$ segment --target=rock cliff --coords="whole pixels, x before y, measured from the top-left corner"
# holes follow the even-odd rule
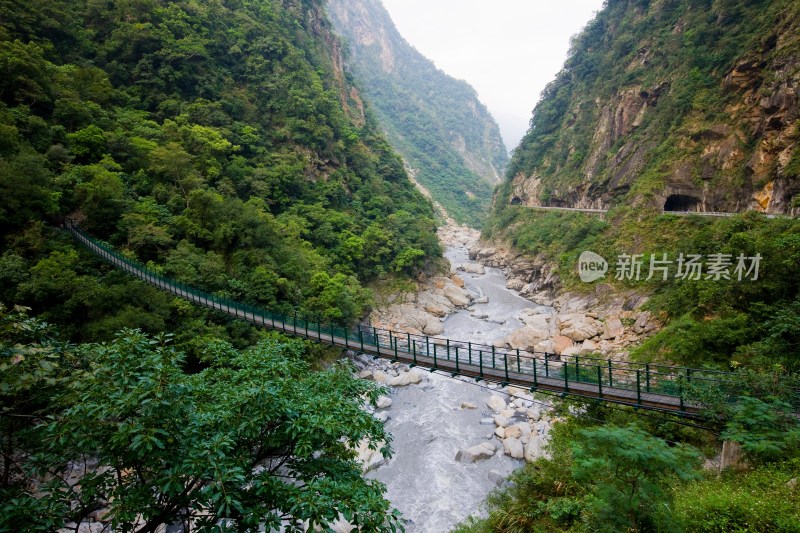
[[[661,1],[611,1],[574,41],[570,57],[556,79],[548,86],[534,112],[531,128],[515,153],[509,172],[510,186],[499,201],[530,205],[606,208],[625,202],[670,211],[741,211],[749,209],[771,213],[788,213],[797,207],[796,197],[800,189],[800,153],[797,149],[800,88],[800,8],[796,2],[778,0],[749,2]]]

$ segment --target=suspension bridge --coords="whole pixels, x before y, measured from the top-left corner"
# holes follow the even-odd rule
[[[361,325],[353,328],[311,319],[296,312],[289,315],[242,303],[202,291],[161,275],[144,266],[121,255],[111,247],[92,238],[69,221],[64,227],[87,249],[112,265],[160,289],[196,304],[257,325],[316,342],[437,371],[528,389],[631,406],[635,408],[673,413],[685,418],[696,418],[701,408],[689,399],[689,391],[699,386],[713,388],[733,399],[740,393],[733,374],[719,371],[578,356],[559,356],[555,354],[503,349],[493,346],[439,337],[416,335]]]

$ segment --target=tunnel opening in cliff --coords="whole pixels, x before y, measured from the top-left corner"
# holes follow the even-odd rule
[[[664,204],[664,211],[699,211],[700,200],[697,198],[689,195],[677,194],[671,194],[666,200]]]

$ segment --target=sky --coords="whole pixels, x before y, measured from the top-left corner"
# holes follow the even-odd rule
[[[473,86],[498,123],[507,148],[513,149],[527,130],[532,111],[543,89],[561,68],[567,56],[571,36],[579,32],[602,6],[602,0],[382,0],[398,29],[408,42],[450,76],[465,80]]]

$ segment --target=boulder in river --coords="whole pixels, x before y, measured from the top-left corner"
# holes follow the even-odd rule
[[[379,396],[376,402],[376,406],[378,409],[382,409],[390,407],[392,404],[392,399],[386,396]]]
[[[502,441],[506,453],[512,457],[516,459],[520,459],[524,458],[524,447],[522,443],[516,438],[506,438]]]
[[[473,463],[480,460],[488,459],[494,455],[496,449],[494,445],[488,442],[485,442],[480,444],[463,450],[459,450],[455,456],[455,460],[462,463]]]
[[[458,266],[458,270],[460,270],[469,273],[482,275],[485,274],[485,268],[483,265],[475,263],[464,263]]]
[[[394,386],[397,387],[402,386],[406,386],[412,384],[417,384],[422,381],[422,377],[415,369],[410,371],[401,373],[397,376],[389,379],[386,384],[390,386]]]
[[[493,419],[496,426],[505,428],[504,427],[508,426],[509,422],[508,418],[500,414],[493,416]]]
[[[505,400],[501,397],[493,393],[487,401],[486,400],[486,405],[494,411],[497,412],[503,411],[507,408]]]

